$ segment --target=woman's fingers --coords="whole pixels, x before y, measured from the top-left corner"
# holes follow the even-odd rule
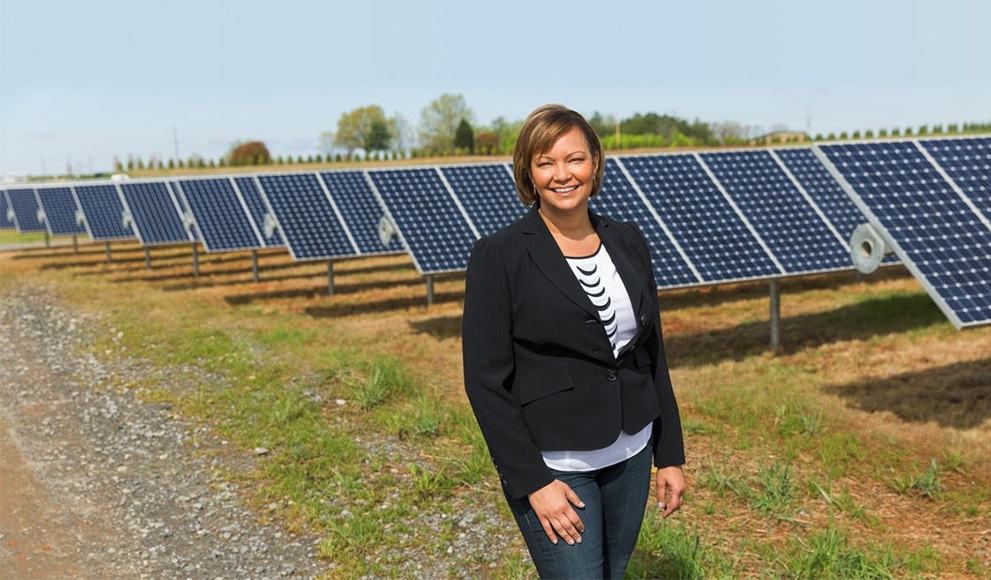
[[[582,539],[579,531],[572,519],[578,519],[577,515],[569,508],[570,514],[559,514],[551,519],[555,530],[566,543],[570,545],[581,543]]]
[[[656,479],[658,507],[663,509],[662,517],[667,517],[676,511],[681,507],[686,486],[684,475],[680,467],[676,466],[663,468],[658,470]]]
[[[559,537],[570,545],[581,542],[581,535],[584,531],[584,524],[571,506],[584,507],[584,504],[570,486],[559,480],[555,480],[543,488],[529,494],[529,498],[532,509],[537,516],[545,533],[552,542],[556,544]]]

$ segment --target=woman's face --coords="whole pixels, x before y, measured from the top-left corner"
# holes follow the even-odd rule
[[[531,164],[531,173],[542,211],[568,213],[576,210],[582,212],[587,211],[587,203],[591,193],[598,162],[592,155],[582,132],[576,127],[561,136],[548,151],[535,156]]]

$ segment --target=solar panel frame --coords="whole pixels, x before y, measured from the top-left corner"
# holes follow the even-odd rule
[[[305,246],[306,241],[302,239],[295,240],[296,226],[287,231],[284,226],[283,220],[275,210],[269,193],[260,179],[264,178],[299,177],[309,176],[313,178],[322,195],[326,198],[327,194],[316,172],[275,172],[252,175],[253,183],[257,191],[261,196],[267,210],[286,243],[286,247],[294,261],[329,261],[356,257],[361,255],[354,241],[341,221],[339,213],[331,208],[336,222],[341,228],[344,238],[352,251],[308,256],[297,252],[296,242]],[[337,240],[338,244],[343,240]]]
[[[9,207],[13,215],[13,220],[19,233],[36,232],[48,232],[48,227],[45,221],[33,187],[31,188],[12,188],[5,190]]]
[[[232,178],[220,176],[198,176],[191,178],[182,178],[174,182],[177,198],[189,213],[189,223],[186,228],[197,231],[200,242],[208,253],[215,253],[254,250],[264,247],[261,235],[250,216],[249,210],[234,183]],[[184,181],[195,189],[195,184],[202,182],[217,182],[227,187],[233,199],[237,205],[230,208],[230,212],[224,215],[211,213],[216,208],[210,204],[201,204],[197,197],[200,192],[186,190],[183,186]],[[224,222],[229,224],[233,222],[241,231],[242,236],[248,233],[243,229],[246,225],[250,230],[250,235],[255,241],[254,245],[222,244],[224,234],[216,230],[225,228]],[[243,220],[238,224],[239,216]],[[190,201],[191,195],[195,203]],[[230,207],[223,204],[223,208]]]
[[[973,206],[964,198],[959,196],[959,187],[947,180],[929,160],[924,152],[924,148],[914,140],[873,140],[849,144],[817,145],[812,149],[851,199],[866,217],[867,221],[893,250],[956,329],[991,324],[991,312],[986,318],[970,321],[964,321],[922,269],[900,243],[898,238],[893,235],[829,156],[829,151],[839,151],[843,148],[867,147],[873,145],[909,145],[922,159],[922,163],[929,166],[939,179],[943,181],[947,189],[958,197],[958,201],[973,212]],[[974,246],[989,248],[983,257],[991,265],[991,227],[975,212],[974,217],[984,226],[984,230],[976,228],[973,234],[984,237],[985,243]],[[923,192],[913,189],[911,195],[924,195],[935,192]],[[885,207],[890,210],[895,206],[889,202]],[[947,196],[946,202],[953,203],[953,197]]]
[[[95,241],[131,240],[136,238],[133,228],[123,222],[124,205],[121,201],[119,192],[112,182],[101,182],[97,183],[81,184],[72,186],[73,196],[83,215],[86,229],[91,239]],[[107,208],[105,203],[89,204],[91,194],[104,196],[111,205],[116,201],[117,207]],[[116,224],[123,235],[106,235],[105,222],[111,222]],[[122,233],[130,230],[130,234]],[[99,228],[98,232],[93,228]]]
[[[470,219],[443,175],[438,165],[426,165],[413,168],[392,169],[394,168],[370,169],[365,172],[370,186],[395,227],[417,270],[422,275],[430,275],[461,272],[465,271],[471,247],[480,236],[477,229]],[[473,237],[463,255],[462,265],[453,267],[435,267],[427,261],[438,261],[427,247],[422,247],[418,240],[416,244],[410,244],[410,234],[414,232],[421,233],[420,228],[412,227],[407,228],[406,220],[397,220],[393,208],[386,200],[386,196],[394,196],[392,191],[384,194],[375,179],[376,175],[385,180],[392,181],[392,174],[405,173],[416,175],[421,172],[424,177],[433,175],[457,209],[462,221],[459,223],[453,222],[447,225],[467,227],[467,231],[459,232]],[[449,257],[454,260],[453,252]]]
[[[845,244],[800,186],[783,171],[781,166],[767,150],[711,152],[698,154],[743,217],[783,271],[793,275],[808,275],[841,271],[850,269],[849,246]]]
[[[477,163],[473,164],[451,164],[438,166],[445,180],[479,235],[484,236],[489,235],[522,217],[529,210],[518,199],[512,171],[507,163]],[[506,179],[495,191],[481,189],[495,180]],[[502,215],[499,210],[505,210],[506,219],[502,220],[493,219],[497,215]],[[500,188],[505,185],[505,190]]]
[[[280,229],[273,227],[273,237],[269,238],[264,235],[265,227],[265,217],[270,216],[274,223],[275,218],[265,199],[259,191],[254,178],[250,176],[231,176],[235,188],[248,210],[250,218],[261,235],[265,248],[286,247],[285,239]]]
[[[78,219],[80,209],[72,193],[72,188],[67,186],[51,187],[36,188],[35,193],[37,201],[45,216],[45,221],[49,232],[53,235],[82,235],[87,233],[85,226]]]
[[[6,190],[2,189],[0,192],[0,229],[11,229],[16,230],[16,224],[13,219],[12,215],[8,215],[12,210],[6,195]]]
[[[342,222],[346,224],[351,239],[362,256],[395,255],[409,252],[398,236],[391,241],[388,247],[383,248],[377,234],[378,222],[371,217],[372,213],[381,212],[380,221],[382,217],[390,219],[369,185],[364,170],[351,170],[334,170],[318,172],[318,176],[328,197],[333,203]],[[364,191],[355,191],[355,187]]]
[[[187,243],[193,243],[197,241],[187,226],[182,210],[176,196],[167,180],[152,179],[148,180],[132,180],[114,183],[124,208],[123,221],[130,221],[134,225],[133,229],[141,245],[150,247],[176,245]],[[161,210],[162,214],[158,216],[147,215],[143,213],[145,206],[136,214],[131,206],[131,201],[147,201],[136,197],[132,200],[128,200],[128,194],[131,190],[135,190],[134,195],[147,195],[146,187],[161,185],[169,197],[172,212],[168,212],[168,207],[153,207],[152,209]],[[177,232],[167,231],[177,226],[185,235],[183,240],[174,235]],[[174,216],[178,224],[168,222],[170,216]],[[158,231],[159,226],[166,229],[162,231]],[[150,200],[153,204],[160,200]],[[150,220],[142,224],[146,217]]]
[[[746,222],[740,219],[738,210],[734,210],[725,193],[720,191],[721,185],[707,171],[694,153],[642,153],[616,156],[629,173],[629,178],[642,192],[648,204],[670,231],[698,272],[703,282],[683,287],[705,286],[730,283],[757,281],[792,276],[776,266],[765,248],[760,245],[750,229],[746,228]],[[662,192],[647,186],[638,179],[638,170],[630,164],[672,161],[683,161],[686,168],[683,175],[679,174],[678,178],[699,180],[700,186],[708,186],[709,191],[692,191],[692,195],[703,193],[713,198],[712,202],[717,205],[724,204],[724,208],[715,208],[739,221],[734,227],[747,234],[737,238],[750,248],[740,247],[741,251],[748,253],[755,261],[763,261],[766,272],[749,275],[709,276],[707,272],[717,273],[718,256],[695,250],[693,243],[697,240],[688,236],[687,223],[685,219],[668,220],[668,216],[683,217],[682,215],[668,210],[669,205]],[[708,219],[714,214],[710,212],[687,217]],[[747,272],[747,268],[738,268],[738,272]],[[660,168],[645,168],[653,171]],[[676,199],[680,204],[685,199]]]
[[[651,251],[652,264],[658,289],[669,289],[696,286],[703,283],[703,278],[663,220],[649,203],[642,191],[620,159],[616,158],[606,158],[605,173],[599,195],[590,200],[590,206],[597,212],[596,205],[601,205],[606,209],[600,213],[622,221],[633,221],[642,232]],[[617,196],[626,193],[623,188],[624,183],[634,193],[628,204],[611,199],[613,191],[617,191]],[[635,217],[644,215],[644,221],[638,221]],[[610,163],[615,167],[615,171],[610,171]],[[682,263],[674,259],[675,255]],[[665,240],[670,248],[665,246]]]

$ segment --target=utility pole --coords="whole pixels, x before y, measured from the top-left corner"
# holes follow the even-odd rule
[[[174,126],[174,149],[175,161],[177,165],[180,159],[179,148],[179,141],[177,127]]]

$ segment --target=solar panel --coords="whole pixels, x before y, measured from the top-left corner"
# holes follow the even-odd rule
[[[295,260],[312,260],[354,256],[359,253],[347,233],[315,174],[279,174],[258,176],[262,194],[265,198],[284,237],[291,254]]]
[[[991,137],[920,140],[921,144],[932,157],[982,213],[987,218],[991,218]]]
[[[887,238],[898,255],[956,327],[991,323],[991,226],[968,205],[912,142],[902,141],[843,145],[823,145],[818,147],[819,154],[849,195],[868,218],[872,226]]]
[[[74,186],[73,190],[76,200],[84,215],[86,227],[92,239],[98,241],[107,241],[117,239],[129,239],[135,237],[134,231],[130,224],[124,225],[122,218],[124,207],[115,186],[107,184],[105,185],[94,185]]]
[[[0,229],[16,229],[16,224],[13,219],[13,214],[8,202],[5,190],[0,190]]]
[[[281,232],[276,228],[271,229],[271,237],[266,236],[265,221],[265,217],[269,212],[261,195],[256,187],[254,178],[250,177],[238,177],[233,179],[236,186],[248,208],[252,219],[258,231],[262,233],[262,237],[265,247],[277,247],[284,246],[285,242]]]
[[[44,221],[41,220],[39,214],[39,206],[33,189],[18,188],[6,190],[8,202],[12,211],[16,227],[19,232],[30,232],[47,231],[47,227]]]
[[[199,232],[194,223],[192,223],[192,214],[190,209],[185,200],[180,194],[178,183],[178,181],[171,181],[170,184],[171,189],[179,205],[181,217],[184,221],[185,226],[189,232],[191,237],[196,240],[200,240]]]
[[[387,219],[385,212],[375,197],[363,173],[358,171],[321,172],[321,177],[342,216],[362,255],[373,254],[390,254],[404,251],[400,240],[393,236],[385,247],[381,242],[379,232],[380,223],[383,218]]]
[[[604,177],[599,195],[590,199],[590,206],[593,211],[617,220],[636,223],[646,238],[651,254],[655,279],[659,288],[668,288],[682,286],[696,285],[703,281],[694,272],[678,248],[623,172],[623,168],[615,159],[607,158]]]
[[[38,201],[44,212],[49,231],[54,235],[77,235],[86,234],[85,226],[77,220],[78,206],[69,187],[54,187],[52,188],[40,188],[36,190]]]
[[[377,170],[367,172],[375,188],[411,254],[414,263],[421,274],[461,271],[465,269],[472,246],[478,237],[441,179],[436,169],[408,169],[404,170]]]
[[[142,245],[158,245],[182,243],[193,241],[191,234],[185,228],[179,204],[164,182],[143,182],[141,183],[123,183],[119,186],[122,193],[125,207],[134,223],[136,233]]]
[[[527,212],[528,208],[519,201],[513,177],[505,164],[482,164],[478,165],[454,166],[441,167],[442,172],[481,236],[486,236],[519,219]]]
[[[205,248],[209,252],[254,249],[263,247],[260,234],[255,228],[239,198],[229,178],[212,178],[210,179],[184,179],[179,181],[178,186],[179,200],[188,207],[194,219]]]
[[[702,153],[701,157],[778,261],[790,275],[852,268],[849,251],[815,210],[767,151],[742,151],[736,152]]]
[[[772,277],[782,273],[694,156],[690,154],[671,155],[623,156],[619,159],[654,210],[666,225],[706,283],[724,282]]]

